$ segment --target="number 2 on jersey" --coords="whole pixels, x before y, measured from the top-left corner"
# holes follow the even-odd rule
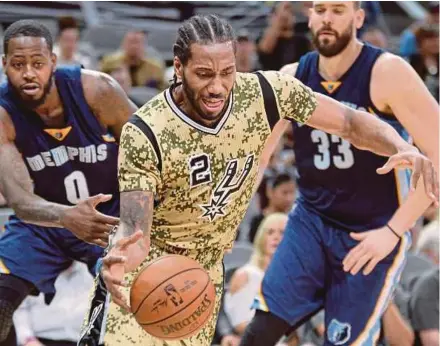
[[[73,204],[76,204],[81,201],[84,200],[90,196],[85,175],[80,171],[75,171],[65,177],[64,181],[66,190],[66,197],[69,202]]]
[[[330,135],[320,130],[315,129],[311,133],[311,137],[313,142],[318,144],[318,154],[314,155],[314,164],[317,169],[321,170],[325,170],[329,168],[332,160],[335,167],[339,169],[347,169],[353,166],[354,162],[354,156],[349,142],[335,135]],[[338,148],[338,154],[331,156],[330,147],[330,143],[339,143]]]

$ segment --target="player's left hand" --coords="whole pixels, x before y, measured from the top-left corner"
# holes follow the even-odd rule
[[[439,202],[439,185],[436,171],[432,162],[427,157],[422,154],[414,147],[412,148],[398,153],[390,157],[382,168],[377,169],[377,174],[388,174],[391,170],[396,169],[408,168],[412,170],[411,181],[410,185],[412,191],[415,191],[418,182],[421,176],[423,177],[425,191],[427,195],[435,204],[438,208]]]
[[[355,275],[364,267],[363,274],[366,275],[370,274],[378,263],[393,251],[400,239],[386,227],[383,227],[378,229],[360,233],[350,233],[350,236],[354,239],[360,241],[346,256],[343,261],[343,268],[345,272],[349,272],[353,275]]]

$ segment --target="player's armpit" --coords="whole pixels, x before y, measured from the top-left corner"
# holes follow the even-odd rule
[[[119,141],[123,125],[127,122],[129,118],[137,109],[133,102],[129,98],[119,84],[113,78],[106,74],[100,72],[87,70],[82,70],[81,76],[85,97],[89,106],[102,125],[108,127],[119,143]]]

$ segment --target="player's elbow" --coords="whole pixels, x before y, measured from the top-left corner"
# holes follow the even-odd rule
[[[28,220],[27,219],[27,215],[24,211],[23,205],[24,205],[22,201],[18,200],[13,200],[9,201],[7,200],[8,205],[14,212],[16,216],[20,219],[25,222],[30,221]]]
[[[361,137],[358,130],[360,128],[357,124],[357,116],[356,111],[348,107],[344,106],[343,115],[343,123],[336,129],[338,136],[348,141],[356,146],[360,145],[359,138]]]
[[[337,136],[347,140],[352,143],[356,141],[358,137],[356,137],[358,129],[357,111],[345,105],[334,100],[327,96],[315,93],[318,103],[317,107],[308,121],[307,125]]]

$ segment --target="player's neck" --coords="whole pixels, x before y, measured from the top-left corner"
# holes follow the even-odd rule
[[[319,72],[323,78],[329,81],[338,81],[348,70],[352,65],[359,55],[362,49],[363,45],[361,42],[356,39],[351,41],[343,51],[339,54],[335,56],[331,57],[327,57],[320,55],[319,60]]]
[[[40,117],[47,126],[53,127],[57,127],[62,126],[64,122],[62,102],[60,97],[55,83],[53,83],[52,87],[45,100],[44,103],[35,108],[34,110]]]

